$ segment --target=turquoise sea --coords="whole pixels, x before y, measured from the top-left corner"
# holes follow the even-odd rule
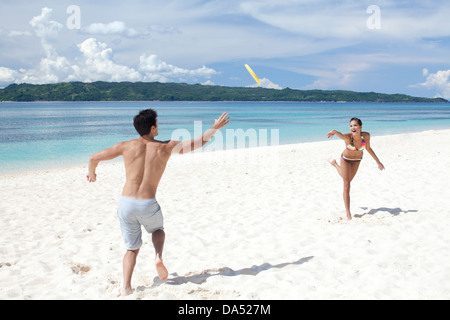
[[[77,102],[71,103],[59,102],[14,103],[0,103],[0,174],[18,171],[86,164],[91,154],[111,146],[120,141],[137,138],[133,124],[133,118],[140,110],[150,108],[157,110],[159,117],[159,140],[170,140],[174,133],[185,132],[194,137],[201,122],[203,130],[207,130],[224,111],[231,115],[231,123],[225,129],[257,132],[259,139],[264,136],[259,134],[265,130],[268,136],[267,145],[271,145],[271,136],[278,139],[279,144],[286,144],[326,140],[326,135],[332,128],[347,133],[350,118],[357,117],[363,121],[363,129],[374,135],[384,135],[431,130],[450,129],[450,104],[418,104],[360,103],[306,103],[284,102]],[[236,143],[234,147],[251,147],[250,142],[243,146]]]

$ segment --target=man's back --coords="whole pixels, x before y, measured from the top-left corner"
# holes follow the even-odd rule
[[[182,142],[178,141],[159,142],[154,139],[158,134],[157,114],[154,110],[150,109],[141,112],[134,119],[135,128],[140,135],[139,139],[119,143],[110,148],[100,151],[90,157],[87,178],[88,182],[97,182],[96,168],[100,162],[111,160],[123,155],[126,169],[126,181],[117,212],[125,245],[127,249],[123,262],[124,283],[120,295],[128,295],[132,293],[131,280],[138,253],[142,244],[141,231],[141,226],[144,226],[147,232],[152,233],[152,241],[155,248],[155,264],[160,280],[166,280],[169,274],[163,263],[162,256],[165,238],[161,208],[155,199],[158,185],[166,168],[169,159],[172,153],[183,154],[204,146],[213,137],[216,132],[229,123],[229,116],[225,113],[215,122],[211,129],[195,139]]]
[[[142,138],[122,143],[121,147],[126,170],[126,181],[122,195],[126,197],[139,200],[152,199],[156,197],[157,188],[164,172],[172,151],[171,143],[156,141],[154,140],[150,141]]]

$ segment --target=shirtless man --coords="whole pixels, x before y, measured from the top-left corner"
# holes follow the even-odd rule
[[[99,152],[90,157],[87,179],[90,183],[96,181],[96,169],[100,161],[111,160],[123,155],[126,172],[126,181],[119,204],[118,215],[122,234],[127,251],[123,260],[123,274],[124,280],[121,296],[132,294],[131,280],[137,257],[142,244],[141,233],[141,225],[145,228],[147,232],[152,234],[152,241],[156,252],[155,263],[159,278],[164,281],[168,278],[168,272],[163,263],[162,255],[165,238],[161,208],[155,199],[158,185],[171,155],[177,153],[182,154],[190,152],[200,148],[210,141],[217,131],[229,124],[229,116],[226,112],[218,119],[212,127],[203,134],[195,139],[183,142],[171,140],[163,142],[154,139],[158,134],[158,127],[157,114],[152,108],[140,112],[134,119],[134,125],[141,138],[119,143],[108,149]]]

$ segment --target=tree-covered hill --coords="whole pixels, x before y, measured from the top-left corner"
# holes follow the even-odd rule
[[[371,92],[357,92],[337,90],[294,90],[288,88],[281,90],[258,88],[228,87],[219,86],[193,85],[179,83],[139,82],[135,83],[127,82],[114,83],[104,82],[83,83],[79,82],[39,85],[23,84],[13,84],[0,90],[0,101],[126,101],[249,101],[267,101],[334,102],[338,101],[355,102],[438,102],[445,103],[449,101],[439,98],[433,99],[416,97],[400,94],[386,94]]]

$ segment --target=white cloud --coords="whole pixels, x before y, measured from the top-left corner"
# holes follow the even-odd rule
[[[209,80],[206,81],[200,84],[207,86],[216,86],[216,85],[213,81]]]
[[[303,1],[281,0],[276,1],[268,0],[249,0],[241,3],[240,8],[244,13],[266,24],[291,32],[298,34],[324,38],[336,37],[341,38],[353,38],[360,35],[367,30],[366,23],[367,16],[364,7],[360,4],[353,1]]]
[[[263,88],[272,89],[282,90],[282,87],[277,84],[276,84],[272,82],[268,79],[266,78],[262,78],[264,79],[260,79],[261,84],[256,84],[248,86],[246,87],[254,88],[259,87]]]
[[[360,40],[369,39],[373,36],[382,35],[394,38],[409,39],[417,39],[425,37],[438,37],[450,35],[450,26],[447,22],[450,11],[450,4],[437,0],[432,0],[424,2],[418,2],[405,6],[393,0],[386,0],[377,3],[349,0],[338,1],[324,0],[247,0],[239,4],[242,12],[266,24],[294,33],[326,39],[335,38],[354,40]],[[372,16],[366,11],[369,5],[378,4],[380,8],[381,29],[375,31],[367,29],[367,20]]]
[[[33,17],[29,23],[33,28],[35,35],[41,40],[41,44],[46,56],[40,60],[38,67],[35,69],[14,71],[14,82],[19,83],[31,83],[35,84],[52,83],[62,81],[64,81],[68,74],[73,73],[74,67],[70,63],[67,58],[59,56],[53,46],[53,41],[57,39],[58,34],[64,26],[56,21],[51,20],[52,9],[46,7],[42,9],[40,16]]]
[[[115,21],[107,24],[101,23],[94,23],[84,28],[81,32],[94,35],[96,34],[107,35],[120,35],[133,38],[139,36],[140,34],[136,29],[126,27],[125,23],[120,21]]]
[[[33,17],[29,23],[33,28],[37,36],[42,39],[47,40],[52,39],[56,39],[58,33],[63,27],[63,25],[55,21],[49,20],[53,10],[46,7],[42,9],[40,16]]]
[[[204,67],[193,70],[186,69],[174,66],[158,59],[157,55],[147,55],[143,54],[140,58],[139,70],[143,72],[145,76],[144,80],[150,81],[154,81],[167,82],[171,79],[178,78],[178,79],[191,78],[209,78],[214,75],[218,74],[218,72],[205,66]]]
[[[17,72],[11,69],[3,67],[0,67],[0,82],[8,83],[9,82],[13,82],[16,76],[16,74]]]
[[[279,80],[280,86],[301,87],[310,84],[310,88],[339,88],[357,90],[362,87],[375,91],[386,87],[385,82],[372,79],[369,71],[386,72],[385,77],[394,83],[394,79],[402,80],[393,84],[397,91],[404,90],[407,76],[398,69],[432,67],[436,70],[449,69],[443,66],[448,60],[450,2],[441,0],[419,1],[382,0],[378,2],[347,0],[340,1],[322,0],[252,0],[202,1],[195,0],[151,1],[132,0],[111,5],[82,0],[80,4],[82,29],[78,31],[65,29],[67,17],[65,6],[53,0],[47,1],[50,8],[54,2],[53,16],[51,9],[41,7],[36,1],[29,5],[23,0],[9,3],[1,9],[3,20],[0,32],[0,46],[9,50],[0,51],[1,79],[19,82],[28,79],[35,82],[100,79],[110,80],[114,76],[108,69],[115,70],[117,79],[141,79],[145,81],[174,81],[199,78],[199,83],[211,79],[219,84],[242,85],[253,84],[247,77],[236,78],[238,74],[233,64],[256,59],[271,70],[265,77]],[[371,3],[381,7],[381,30],[369,30],[366,23],[370,15],[365,11]],[[97,46],[107,43],[95,53],[92,46],[85,54],[80,47],[89,38],[95,38]],[[197,69],[204,64],[209,67],[214,64],[223,69],[226,77],[212,77],[206,67]],[[340,66],[344,63],[361,63],[367,63],[370,67],[358,70]],[[45,55],[36,43],[36,35],[41,40]],[[373,59],[356,57],[372,54]],[[38,15],[28,23],[33,15]],[[126,71],[132,73],[123,76]]]
[[[90,82],[97,81],[109,81],[113,82],[128,81],[134,82],[139,81],[157,81],[164,82],[181,80],[186,81],[193,79],[204,78],[208,79],[219,72],[205,66],[191,70],[175,66],[158,59],[156,55],[141,55],[138,69],[128,66],[119,64],[114,61],[114,52],[107,44],[94,38],[88,38],[77,45],[81,55],[73,59],[59,55],[53,43],[56,39],[63,26],[58,22],[51,20],[52,9],[43,8],[40,16],[33,17],[30,23],[36,36],[40,38],[45,54],[36,68],[15,70],[0,66],[0,83],[5,84],[13,82],[38,84],[74,81]],[[89,31],[106,34],[121,34],[129,36],[137,35],[136,31],[126,27],[124,23],[117,22],[106,25],[99,24],[90,26]]]
[[[150,25],[148,28],[149,31],[153,33],[164,34],[178,34],[182,33],[178,28],[174,27],[169,27],[162,25]]]
[[[113,59],[113,50],[106,45],[108,44],[100,42],[93,38],[89,38],[77,46],[84,55],[84,60],[80,67],[78,77],[79,80],[88,82],[101,80],[117,82],[122,81],[142,81],[142,75],[132,68],[122,65],[116,64]]]
[[[7,36],[11,37],[26,36],[32,36],[32,33],[28,31],[22,31],[12,30],[7,33]]]
[[[64,57],[55,55],[50,57],[44,58],[41,59],[38,69],[24,70],[20,70],[20,75],[15,82],[38,84],[54,83],[62,81],[67,81],[69,75],[73,73],[75,69],[75,66],[71,65],[69,61]]]
[[[301,89],[309,90],[314,89],[347,89],[352,87],[356,81],[355,80],[358,76],[360,72],[365,71],[371,68],[371,64],[360,57],[353,56],[354,60],[350,62],[346,60],[341,60],[337,57],[332,61],[322,61],[316,62],[316,64],[300,70],[298,72],[316,77],[318,78],[310,84],[302,87]]]
[[[434,90],[437,92],[436,97],[441,97],[450,100],[450,80],[449,82],[450,74],[450,70],[438,71],[435,73],[430,73],[428,69],[423,69],[423,76],[427,77],[426,82],[419,84],[419,85],[428,89]]]

